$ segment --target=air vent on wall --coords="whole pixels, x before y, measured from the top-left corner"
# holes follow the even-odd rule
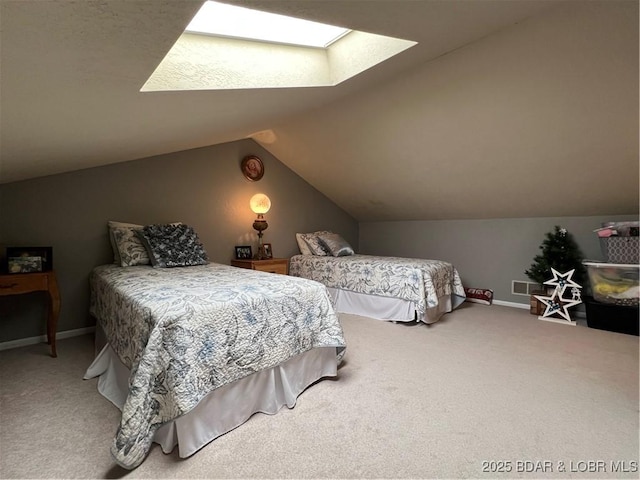
[[[532,282],[520,281],[512,280],[512,286],[511,293],[515,295],[523,295],[528,296],[532,294],[536,291],[543,289],[539,284]]]

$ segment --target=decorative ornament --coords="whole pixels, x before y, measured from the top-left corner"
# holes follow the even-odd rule
[[[546,285],[556,286],[556,288],[560,288],[560,296],[562,296],[567,286],[582,288],[575,282],[571,278],[575,271],[575,269],[573,269],[568,272],[564,274],[561,274],[556,270],[552,267],[551,270],[554,278],[546,281],[543,283]]]
[[[553,293],[549,296],[541,296],[535,295],[535,297],[546,306],[545,311],[542,316],[537,317],[542,320],[571,325],[575,326],[576,322],[571,320],[570,314],[567,309],[576,305],[582,303],[580,291],[582,287],[572,280],[571,278],[575,270],[571,270],[563,274],[551,268],[554,277],[543,284],[555,286]],[[571,298],[564,298],[564,293],[570,285]],[[563,318],[559,318],[553,315],[558,315]]]

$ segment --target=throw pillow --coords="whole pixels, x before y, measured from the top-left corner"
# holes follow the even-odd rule
[[[317,236],[317,238],[327,252],[331,255],[336,257],[339,256],[344,256],[353,255],[354,251],[350,244],[337,233],[322,233]]]
[[[302,237],[306,244],[312,255],[321,256],[327,256],[327,252],[324,247],[320,242],[318,238],[318,234],[331,233],[327,231],[316,231],[318,232],[303,234]]]
[[[113,221],[108,221],[108,226],[109,238],[113,253],[114,257],[114,263],[121,266],[121,257],[118,248],[118,246],[115,240],[113,232],[113,228],[122,227],[138,228],[142,228],[143,225],[121,222]]]
[[[313,254],[309,248],[306,241],[303,238],[305,234],[300,233],[296,233],[296,240],[301,254],[304,255],[313,255]]]
[[[149,256],[153,267],[164,268],[199,265],[208,264],[208,258],[203,246],[197,234],[193,228],[184,224],[162,224],[158,225],[149,225],[137,231],[137,235],[143,240],[149,252]]]
[[[142,230],[143,226],[131,227],[124,227],[112,227],[110,230],[118,253],[119,265],[125,267],[139,265],[148,265],[150,261],[147,251],[135,233]]]

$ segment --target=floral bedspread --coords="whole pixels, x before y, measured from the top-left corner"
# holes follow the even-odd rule
[[[111,265],[97,266],[90,275],[91,297],[90,311],[105,330],[108,341],[125,365],[130,368],[129,393],[122,411],[122,418],[111,449],[112,455],[121,466],[131,469],[139,465],[147,455],[155,432],[161,425],[190,411],[202,398],[215,389],[258,371],[276,366],[294,356],[318,347],[336,347],[339,361],[346,347],[343,332],[327,291],[323,285],[303,279],[238,268],[212,263],[207,265],[173,268],[153,268],[149,266],[122,267]]]
[[[414,302],[419,318],[423,318],[427,309],[438,306],[439,298],[445,295],[457,295],[464,299],[465,293],[461,280],[457,271],[451,263],[435,260],[363,255],[357,255],[339,257],[307,255],[296,255],[290,259],[290,275],[311,279],[322,283],[328,287],[377,296],[398,298]]]

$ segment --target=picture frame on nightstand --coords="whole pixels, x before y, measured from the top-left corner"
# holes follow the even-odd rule
[[[272,259],[273,255],[271,243],[265,243],[261,246],[261,250],[262,258],[267,259]]]
[[[245,246],[235,246],[235,258],[238,260],[249,260],[253,258],[252,247],[249,245]]]
[[[52,270],[52,247],[6,247],[6,269],[7,273],[23,273],[46,272]]]

